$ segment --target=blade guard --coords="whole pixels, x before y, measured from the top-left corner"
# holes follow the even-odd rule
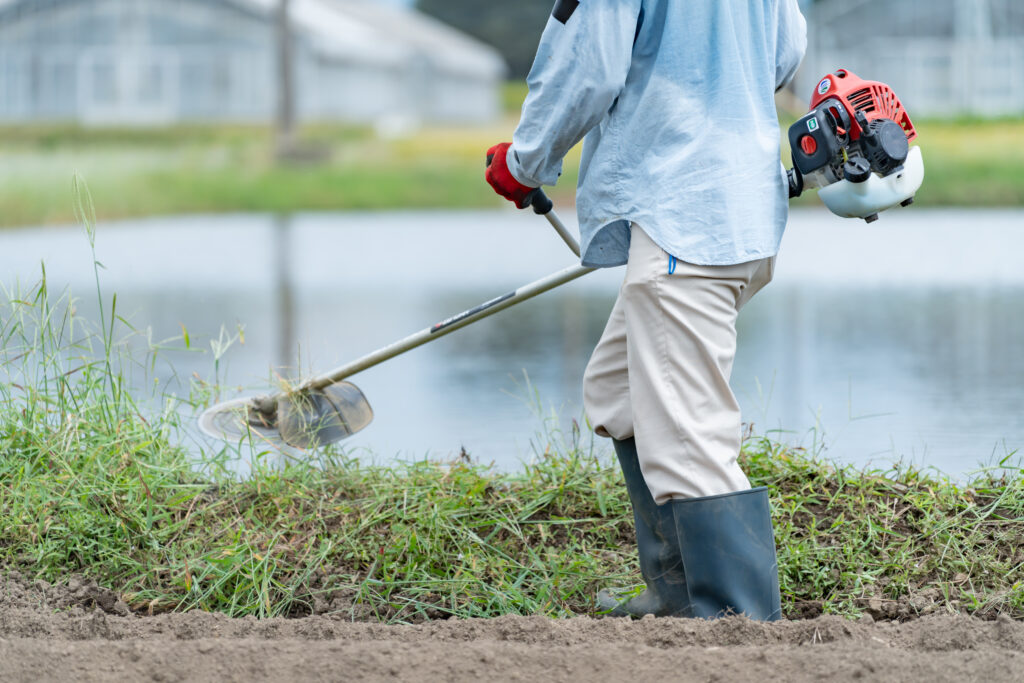
[[[289,447],[308,450],[340,441],[364,429],[373,420],[373,411],[360,389],[349,382],[340,381],[318,390],[301,389],[271,397],[262,396],[237,398],[214,406],[204,412],[199,419],[199,427],[203,433],[215,439],[238,443],[265,444],[280,448]],[[273,406],[266,412],[260,408],[261,403]]]
[[[911,201],[923,182],[924,176],[924,166],[921,152],[919,146],[912,146],[902,171],[897,171],[885,177],[872,173],[866,182],[854,183],[844,179],[819,189],[818,195],[831,212],[841,217],[873,219],[879,212]]]
[[[373,411],[361,390],[351,383],[342,381],[315,391],[297,391],[278,399],[277,426],[280,436],[286,444],[293,447],[308,450],[340,441],[364,429],[373,420]]]

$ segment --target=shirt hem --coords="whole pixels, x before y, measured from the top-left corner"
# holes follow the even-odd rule
[[[608,268],[626,265],[628,261],[628,248],[624,258],[616,258],[604,260],[595,259],[591,248],[595,240],[604,231],[618,224],[625,223],[629,226],[636,225],[642,228],[655,244],[669,255],[685,263],[698,266],[729,266],[752,262],[778,256],[781,244],[770,246],[740,253],[733,251],[710,256],[702,255],[682,256],[688,252],[675,250],[665,242],[642,220],[637,220],[625,215],[605,222],[595,230],[585,244],[581,264],[586,267],[601,268]]]

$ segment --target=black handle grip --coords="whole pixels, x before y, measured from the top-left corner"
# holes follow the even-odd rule
[[[803,177],[799,170],[795,167],[787,171],[789,194],[790,199],[800,196],[804,189],[804,184]]]
[[[532,207],[535,214],[540,215],[545,215],[553,210],[553,202],[541,188],[537,188],[527,195],[525,203],[518,208],[524,209],[528,207]]]

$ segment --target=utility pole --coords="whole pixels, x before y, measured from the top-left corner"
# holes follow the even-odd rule
[[[293,37],[290,14],[291,0],[279,0],[276,21],[276,53],[277,91],[278,95],[275,130],[276,154],[279,159],[286,159],[293,155],[295,147],[295,95]]]

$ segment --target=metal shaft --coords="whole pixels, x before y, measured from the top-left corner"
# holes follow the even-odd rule
[[[448,334],[589,273],[596,269],[577,265],[567,268],[470,309],[425,329],[311,380],[305,384],[304,388],[317,390],[346,378]]]
[[[592,272],[595,269],[577,265],[567,268],[470,309],[447,319],[320,376],[307,381],[302,388],[318,390],[441,337],[545,292]],[[544,215],[562,239],[578,257],[581,253],[579,244],[553,210],[548,210]]]
[[[563,240],[577,257],[581,256],[580,246],[573,235],[569,231],[562,222],[555,211],[551,210],[544,214],[549,222]]]

